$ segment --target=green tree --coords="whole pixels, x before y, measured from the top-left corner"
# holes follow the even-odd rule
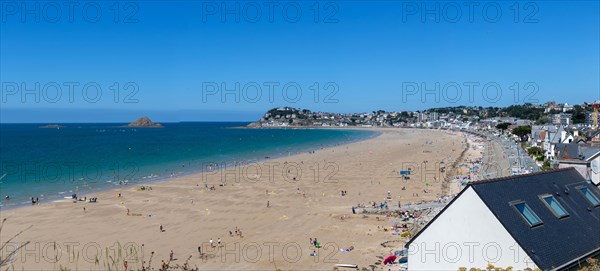
[[[527,135],[531,133],[531,126],[527,125],[523,126],[519,126],[513,129],[512,132],[513,134],[518,136],[522,139],[523,138]]]
[[[504,123],[500,123],[496,125],[496,128],[501,130],[503,131],[507,129],[509,125],[510,127],[511,123],[505,122]]]
[[[527,151],[530,155],[534,155],[536,156],[542,154],[543,152],[541,148],[536,146],[535,146],[528,148]]]
[[[550,162],[551,161],[545,160],[547,161],[544,161],[542,168],[544,170],[552,170],[552,166]]]
[[[572,113],[572,122],[575,124],[581,123],[585,123],[586,119],[586,111],[579,105],[575,105],[573,110]]]

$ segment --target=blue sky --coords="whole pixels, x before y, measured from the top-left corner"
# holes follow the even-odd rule
[[[271,107],[289,106],[334,112],[366,112],[379,109],[395,111],[457,105],[504,106],[517,103],[554,101],[572,103],[600,100],[600,7],[598,1],[477,2],[407,1],[268,2],[216,1],[154,1],[122,2],[116,7],[113,1],[77,2],[71,9],[62,2],[12,2],[2,1],[0,38],[1,122],[85,122],[128,121],[142,114],[159,121],[198,120],[254,120]]]

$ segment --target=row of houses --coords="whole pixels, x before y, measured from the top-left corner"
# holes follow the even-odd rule
[[[274,108],[265,113],[262,118],[249,125],[256,127],[301,127],[308,126],[312,127],[329,126],[346,126],[369,127],[404,127],[437,128],[462,127],[468,126],[470,123],[479,119],[477,116],[464,117],[460,114],[448,113],[409,111],[395,112],[388,112],[381,110],[368,113],[343,113],[313,112],[309,110],[289,107],[281,107],[279,108]]]
[[[575,127],[550,125],[546,126],[536,126],[532,126],[531,135],[529,138],[529,145],[538,147],[542,149],[544,160],[550,161],[553,167],[558,168],[562,168],[573,167],[577,170],[585,177],[589,179],[595,184],[600,184],[600,131],[596,130],[582,130]]]

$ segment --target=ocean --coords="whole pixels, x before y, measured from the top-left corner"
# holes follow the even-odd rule
[[[124,185],[132,185],[163,180],[171,177],[196,173],[209,169],[210,164],[227,165],[242,162],[258,161],[366,139],[377,134],[373,131],[329,129],[256,129],[238,128],[248,123],[224,122],[191,122],[187,123],[164,123],[165,128],[125,128],[123,123],[79,124],[66,124],[60,128],[40,128],[41,124],[0,124],[0,208],[4,209],[31,204],[30,197],[39,198],[41,203],[69,197],[73,194],[83,195]]]

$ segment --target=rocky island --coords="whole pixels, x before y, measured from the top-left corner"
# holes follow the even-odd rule
[[[161,128],[165,127],[161,124],[152,122],[147,116],[142,116],[144,117],[139,118],[133,122],[129,123],[126,127],[145,128]]]

